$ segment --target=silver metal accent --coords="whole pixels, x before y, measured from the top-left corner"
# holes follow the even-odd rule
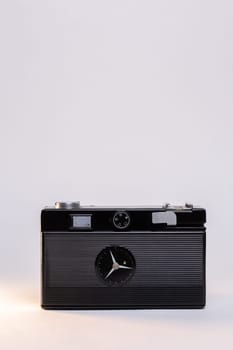
[[[80,208],[80,202],[78,201],[76,202],[56,202],[55,204],[55,208],[58,209],[74,209],[78,208],[76,209]]]
[[[164,203],[162,206],[162,208],[167,209],[172,205],[169,203]]]
[[[193,204],[189,203],[185,203],[185,205],[171,205],[170,203],[166,203],[162,205],[162,208],[166,210],[173,210],[177,211],[181,210],[179,211],[186,210],[192,210],[194,208]]]
[[[124,265],[119,265],[115,259],[115,258],[111,250],[109,251],[111,256],[112,262],[113,262],[112,267],[108,274],[105,277],[106,280],[115,270],[122,269],[132,269],[134,268]]]
[[[118,270],[120,265],[116,262],[115,264],[114,262],[112,266],[113,270]]]
[[[113,264],[117,263],[116,262],[115,258],[111,250],[110,249],[110,253],[112,260]]]
[[[185,207],[190,209],[194,209],[192,208],[194,207],[193,204],[189,203],[185,203]]]
[[[105,279],[107,279],[112,273],[113,271],[114,273],[114,269],[112,268],[106,276]]]
[[[164,224],[164,223],[170,226],[171,225],[176,225],[177,223],[177,217],[175,212],[173,211],[165,211],[161,212],[153,212],[152,215],[152,223],[155,224]]]
[[[132,269],[134,268],[124,265],[118,265],[118,268],[121,269]]]
[[[82,208],[88,209],[88,208],[92,209],[93,208],[104,209],[119,208],[122,213],[127,211],[127,209],[146,209],[144,208],[153,209],[159,209],[161,208],[167,210],[192,210],[194,207],[194,205],[190,203],[185,203],[185,205],[173,205],[169,203],[164,203],[163,205],[147,206],[128,206],[124,207],[118,206],[111,207],[113,206],[102,206],[90,205],[82,206]],[[76,202],[56,202],[55,204],[55,208],[58,209],[79,209],[81,206],[79,201],[74,201]]]

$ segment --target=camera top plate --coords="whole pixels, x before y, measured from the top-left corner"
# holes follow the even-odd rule
[[[189,204],[174,206],[169,204],[165,204],[161,206],[126,206],[122,207],[114,206],[81,206],[79,202],[57,202],[54,207],[47,207],[42,210],[41,221],[41,231],[100,231],[155,231],[169,229],[188,229],[186,228],[197,229],[203,227],[206,221],[206,213],[205,209]]]

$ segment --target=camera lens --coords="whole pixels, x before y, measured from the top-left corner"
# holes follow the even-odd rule
[[[124,229],[128,227],[130,223],[130,218],[127,212],[124,212],[120,211],[122,212],[117,212],[114,214],[113,221],[115,227],[119,229]]]

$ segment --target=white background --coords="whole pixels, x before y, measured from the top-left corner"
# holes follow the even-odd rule
[[[232,201],[233,179],[232,153],[233,141],[233,6],[231,0],[143,0],[88,0],[84,1],[66,0],[11,0],[0,2],[0,118],[1,188],[0,285],[0,348],[5,350],[26,349],[123,349],[127,348],[194,349],[232,348],[233,337],[230,333],[233,327],[232,234]],[[52,312],[41,310],[39,294],[40,280],[40,211],[43,206],[52,204],[58,200],[80,200],[84,204],[131,204],[136,205],[192,202],[206,207],[208,216],[207,265],[207,306],[205,310],[179,310]]]

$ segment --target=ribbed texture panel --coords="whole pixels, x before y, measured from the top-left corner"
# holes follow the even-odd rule
[[[95,266],[95,261],[96,257],[101,250],[107,246],[116,245],[124,246],[131,251],[135,258],[136,262],[136,271],[133,277],[127,284],[128,287],[156,286],[161,284],[174,285],[185,284],[200,285],[203,280],[203,238],[202,234],[195,233],[186,235],[172,234],[162,234],[150,235],[146,234],[124,235],[87,235],[79,234],[75,236],[67,234],[66,236],[62,235],[50,234],[46,236],[46,269],[47,283],[49,287],[107,287],[96,275]]]
[[[51,233],[45,234],[44,243],[44,282],[45,280],[43,305],[93,307],[97,306],[112,307],[142,305],[149,306],[192,306],[204,304],[204,232],[185,233],[165,233],[147,234],[143,233],[127,234],[87,234]],[[118,245],[127,248],[134,255],[136,262],[136,270],[132,279],[125,285],[121,287],[110,287],[103,283],[97,275],[95,268],[95,261],[96,257],[102,249],[112,245]]]

